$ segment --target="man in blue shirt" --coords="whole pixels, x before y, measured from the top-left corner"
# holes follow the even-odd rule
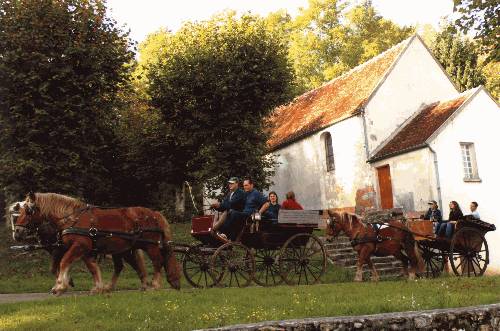
[[[228,181],[229,192],[222,202],[218,202],[211,204],[211,207],[220,212],[222,212],[217,221],[213,226],[212,231],[216,232],[224,223],[227,218],[227,215],[233,211],[237,211],[241,212],[243,209],[245,204],[246,196],[245,192],[239,187],[239,179],[236,177],[231,177]]]
[[[242,211],[232,211],[229,215],[229,219],[222,225],[221,231],[225,233],[231,240],[235,240],[237,236],[240,232],[245,224],[246,219],[250,216],[255,212],[257,212],[264,203],[267,202],[267,198],[261,193],[254,188],[254,182],[249,178],[244,180],[243,187],[246,193],[246,198],[244,207]]]

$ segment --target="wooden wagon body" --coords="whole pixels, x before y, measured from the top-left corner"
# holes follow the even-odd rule
[[[296,284],[310,284],[317,283],[326,270],[326,252],[322,242],[314,233],[320,222],[320,211],[295,211],[288,210],[280,212],[279,220],[261,220],[257,215],[253,215],[247,219],[239,236],[234,242],[227,242],[223,241],[211,231],[214,221],[214,215],[207,215],[193,218],[191,234],[199,243],[195,245],[191,245],[183,248],[183,268],[184,274],[189,283],[196,287],[229,286],[246,286],[253,282],[263,286],[270,286],[280,284],[284,282],[291,285]]]

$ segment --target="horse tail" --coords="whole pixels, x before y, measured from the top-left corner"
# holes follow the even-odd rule
[[[166,273],[167,280],[171,286],[175,289],[179,290],[180,288],[181,269],[179,264],[175,256],[174,249],[173,251],[172,235],[169,223],[166,219],[161,213],[157,212],[158,217],[162,223],[164,239],[164,246],[162,250],[162,254],[164,259],[164,269]]]
[[[406,231],[404,243],[405,245],[405,249],[411,264],[414,268],[417,273],[424,271],[425,265],[418,246],[418,242],[416,241],[414,235],[410,232]]]
[[[414,244],[414,248],[415,254],[417,261],[417,273],[423,273],[425,269],[425,263],[421,254],[417,241],[415,241]]]
[[[155,212],[156,215],[160,222],[161,229],[162,227],[164,240],[169,241],[173,240],[172,239],[172,236],[170,226],[168,222],[164,216],[160,213],[159,212]]]

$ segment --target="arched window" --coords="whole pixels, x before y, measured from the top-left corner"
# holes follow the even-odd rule
[[[325,154],[326,168],[328,172],[335,170],[335,166],[333,149],[332,138],[330,133],[329,132],[325,132],[322,136],[324,142]]]

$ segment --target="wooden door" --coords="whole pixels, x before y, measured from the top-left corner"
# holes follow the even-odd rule
[[[382,209],[389,209],[393,208],[393,199],[392,186],[390,170],[389,164],[381,167],[377,168],[380,194],[381,204]]]

